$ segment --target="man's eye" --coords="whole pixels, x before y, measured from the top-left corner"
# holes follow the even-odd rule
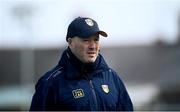
[[[95,39],[95,41],[99,41],[99,39]]]
[[[85,39],[83,41],[85,42],[90,41]]]

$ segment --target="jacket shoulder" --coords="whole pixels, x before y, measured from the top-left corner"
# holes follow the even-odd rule
[[[41,85],[42,87],[42,85],[46,86],[44,85],[49,85],[52,81],[54,79],[58,76],[62,74],[63,70],[63,67],[55,66],[57,67],[55,67],[51,70],[46,73],[41,77],[40,78],[37,83],[36,86],[36,88]]]
[[[111,72],[113,76],[113,77],[120,78],[120,76],[114,69],[110,68],[109,67],[109,72]]]
[[[110,68],[109,67],[109,72],[112,74],[110,76],[113,78],[114,82],[118,83],[123,84],[123,82],[120,74],[115,71],[114,69]]]
[[[63,70],[64,67],[56,67],[48,73],[46,74],[48,74],[45,79],[45,80],[49,81],[50,80],[57,77],[57,76],[62,74]]]

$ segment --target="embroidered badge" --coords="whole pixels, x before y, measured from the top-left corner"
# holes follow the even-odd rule
[[[88,26],[93,26],[94,24],[92,20],[90,19],[85,19],[86,24],[90,25]]]
[[[105,93],[109,93],[109,89],[108,85],[101,85],[103,90]]]
[[[75,89],[77,90],[73,90],[72,93],[75,99],[78,98],[84,97],[84,93],[82,89]]]

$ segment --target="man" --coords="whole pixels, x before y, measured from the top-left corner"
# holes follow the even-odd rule
[[[90,111],[95,110],[122,110],[131,111],[133,110],[133,106],[129,96],[123,83],[115,71],[110,68],[106,63],[102,56],[99,52],[100,48],[99,41],[99,35],[107,37],[107,34],[103,31],[99,30],[98,25],[94,20],[90,18],[79,17],[72,21],[68,28],[66,39],[68,43],[68,48],[64,51],[60,60],[57,66],[48,72],[43,76],[40,79],[36,85],[36,91],[33,97],[31,106],[29,110],[79,110],[81,111],[86,110]]]

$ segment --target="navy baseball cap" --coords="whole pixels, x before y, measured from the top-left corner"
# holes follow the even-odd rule
[[[91,36],[96,33],[97,33],[103,36],[103,37],[107,37],[108,36],[106,32],[100,30],[98,26],[97,22],[90,18],[89,18],[80,17],[76,18],[72,21],[68,27],[67,35],[66,37],[66,41],[68,41],[68,38],[72,38],[76,36],[78,36],[80,38],[87,38]]]

